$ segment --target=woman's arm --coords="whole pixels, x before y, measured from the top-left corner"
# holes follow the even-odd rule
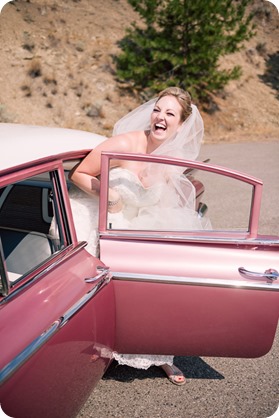
[[[100,187],[100,182],[98,178],[89,174],[89,173],[80,169],[80,165],[83,163],[80,163],[79,165],[73,168],[69,174],[69,179],[77,186],[81,189],[88,194],[93,195],[99,195]]]
[[[124,134],[107,139],[93,150],[84,158],[80,164],[73,168],[69,175],[69,179],[77,186],[85,192],[91,195],[99,195],[100,187],[100,180],[96,177],[100,174],[101,168],[101,154],[103,151],[114,152],[133,152],[133,142],[131,136],[132,135]],[[117,212],[122,209],[122,204],[119,193],[113,189],[109,189],[109,212]]]
[[[69,176],[70,180],[79,187],[86,192],[94,195],[99,193],[100,186],[99,181],[96,177],[100,174],[101,168],[101,154],[103,151],[112,152],[132,152],[132,145],[128,134],[113,137],[106,140],[100,144],[94,149],[83,159],[81,163],[72,169]]]

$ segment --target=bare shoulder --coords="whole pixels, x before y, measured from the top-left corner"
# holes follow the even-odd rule
[[[147,143],[147,137],[145,131],[135,131],[125,134],[125,141],[127,141],[127,146],[131,150],[126,152],[138,153],[146,153]]]
[[[115,136],[108,139],[101,145],[103,150],[107,150],[117,152],[123,152],[132,153],[143,152],[142,148],[146,147],[146,136],[144,131],[132,131],[134,132],[129,132]]]
[[[77,172],[81,172],[89,174],[92,176],[96,176],[100,174],[101,158],[101,152],[128,153],[146,153],[147,143],[146,135],[144,131],[134,131],[112,137],[107,139],[91,151],[83,160],[75,170]],[[123,164],[119,162],[119,165]]]

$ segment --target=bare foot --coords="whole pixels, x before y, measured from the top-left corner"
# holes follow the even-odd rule
[[[173,384],[178,385],[183,385],[186,383],[186,379],[182,371],[173,364],[172,366],[166,364],[161,366],[162,368],[165,372],[168,378]]]

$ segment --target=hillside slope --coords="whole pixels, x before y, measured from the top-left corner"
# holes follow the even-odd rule
[[[124,36],[126,27],[138,17],[126,0],[103,0],[99,2],[91,0],[19,0],[4,6],[0,18],[0,121],[67,127],[92,131],[109,136],[115,122],[126,113],[140,103],[139,97],[122,92],[115,79],[113,60],[112,55],[118,52],[117,41]],[[278,84],[279,50],[279,19],[276,7],[266,0],[257,0],[255,6],[257,13],[257,35],[247,43],[242,51],[224,59],[221,65],[232,66],[237,62],[243,69],[243,74],[240,80],[230,83],[222,96],[215,99],[219,109],[211,114],[203,114],[206,132],[205,142],[279,139]]]

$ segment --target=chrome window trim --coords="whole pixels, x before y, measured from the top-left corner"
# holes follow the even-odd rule
[[[236,280],[204,278],[197,277],[197,278],[190,277],[176,276],[151,275],[147,274],[141,274],[122,272],[117,272],[113,271],[111,272],[113,280],[128,281],[146,282],[181,285],[200,286],[213,287],[230,288],[248,290],[258,290],[279,291],[279,283],[265,283],[251,282],[244,280]]]
[[[10,290],[10,282],[8,278],[7,270],[5,260],[2,244],[1,237],[0,238],[0,272],[1,288],[0,297],[2,296],[4,297],[8,295]]]
[[[57,224],[58,225],[60,241],[65,244],[66,243],[70,244],[74,241],[70,231],[68,219],[67,215],[67,211],[63,194],[63,190],[67,189],[65,177],[62,162],[60,160],[58,169],[50,171],[50,178],[52,182],[53,192],[53,211],[56,218]]]

